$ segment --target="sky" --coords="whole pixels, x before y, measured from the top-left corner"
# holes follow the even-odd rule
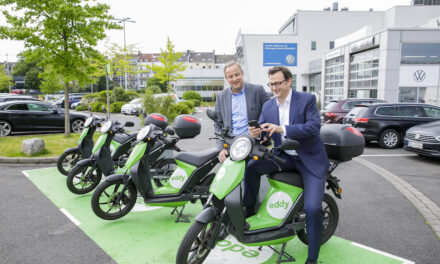
[[[167,37],[171,39],[177,51],[191,50],[201,52],[207,52],[215,50],[215,54],[235,54],[235,42],[238,32],[258,34],[277,34],[281,26],[298,10],[321,10],[327,7],[331,7],[334,1],[324,0],[227,0],[163,0],[159,1],[145,0],[98,0],[98,2],[105,3],[110,6],[110,14],[117,18],[129,18],[136,23],[126,23],[126,44],[135,44],[141,53],[159,53],[161,49],[165,48]],[[412,0],[346,0],[338,1],[339,9],[346,6],[352,11],[366,11],[371,8],[375,11],[382,11],[397,5],[410,5]],[[22,42],[6,40],[0,40],[0,62],[17,60],[16,55],[25,48]],[[123,30],[112,30],[107,32],[108,38],[97,46],[100,51],[104,51],[106,42],[116,43],[123,47],[124,39]],[[0,13],[0,25],[6,25],[4,17]]]

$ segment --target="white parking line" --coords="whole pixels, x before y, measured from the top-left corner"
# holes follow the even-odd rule
[[[60,211],[68,218],[76,225],[78,226],[81,225],[81,222],[80,222],[72,215],[65,209],[64,208],[60,208]]]
[[[351,245],[359,247],[373,252],[387,257],[395,259],[399,261],[402,261],[402,264],[415,264],[415,262],[399,257],[382,251],[375,249],[361,244],[355,243],[357,242],[352,242]]]
[[[373,163],[363,159],[359,158],[354,158],[354,160],[372,170],[382,177],[390,183],[406,197],[426,220],[426,223],[429,224],[432,229],[440,240],[440,207],[436,204],[414,187],[404,180],[398,176],[387,170]]]
[[[367,155],[362,155],[359,157],[393,157],[410,156],[417,156],[417,154],[365,154]]]
[[[29,173],[28,175],[27,171],[22,171],[22,172],[25,176],[25,177],[29,178]]]

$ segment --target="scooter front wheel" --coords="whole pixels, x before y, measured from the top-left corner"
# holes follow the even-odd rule
[[[212,235],[215,226],[213,222],[205,224],[198,221],[195,221],[191,226],[185,235],[181,243],[177,253],[176,260],[176,264],[198,264],[202,263],[206,259],[209,254],[211,250],[208,246],[208,242]]]
[[[329,240],[336,230],[338,224],[339,216],[339,212],[336,201],[328,194],[325,192],[322,203],[323,219],[323,224],[321,232],[321,246]],[[305,229],[301,229],[303,230],[298,231],[298,237],[304,244],[308,245],[308,240],[307,235]]]
[[[68,175],[70,171],[76,164],[82,158],[78,150],[79,149],[71,149],[67,151],[66,151],[61,154],[57,160],[57,167],[60,173],[66,176]]]
[[[85,165],[81,166],[77,165],[70,171],[67,177],[66,183],[68,188],[72,193],[79,194],[85,194],[95,189],[100,182],[102,177],[102,174],[99,169],[93,166],[89,166]]]
[[[106,220],[115,220],[121,218],[131,211],[136,203],[137,197],[137,192],[135,186],[130,183],[124,191],[124,183],[122,179],[120,180],[113,181],[111,182],[105,181],[101,184],[98,187],[92,195],[91,204],[94,213],[99,217]]]

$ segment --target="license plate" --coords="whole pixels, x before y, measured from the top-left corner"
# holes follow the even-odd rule
[[[408,146],[413,148],[422,149],[423,149],[423,143],[412,141],[408,141]]]

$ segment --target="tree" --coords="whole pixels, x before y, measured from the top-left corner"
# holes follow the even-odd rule
[[[147,79],[146,85],[147,87],[158,86],[160,88],[161,92],[166,93],[167,91],[168,83],[161,83],[161,80],[153,76],[153,77]],[[159,91],[158,93],[160,93]]]
[[[174,52],[174,46],[168,36],[166,48],[165,50],[161,49],[161,54],[158,59],[163,65],[148,65],[147,68],[154,72],[154,76],[159,79],[161,83],[167,83],[167,92],[172,92],[171,82],[184,78],[184,76],[179,73],[184,71],[186,67],[182,62],[176,62],[183,54],[182,52]]]
[[[9,26],[0,26],[0,38],[5,38],[24,41],[25,48],[30,49],[25,53],[32,58],[41,59],[40,66],[50,66],[56,75],[62,76],[64,83],[65,105],[68,105],[70,84],[74,81],[81,83],[88,81],[91,73],[96,69],[91,64],[91,60],[103,60],[102,56],[95,48],[97,41],[106,38],[105,29],[122,29],[119,25],[110,21],[113,17],[107,14],[110,6],[92,1],[91,5],[88,0],[0,0],[0,6],[4,7],[2,12]],[[69,110],[66,106],[65,117],[65,135],[70,136]]]
[[[51,72],[49,67],[46,71],[41,74],[44,79],[43,80],[40,86],[40,89],[42,93],[47,94],[53,94],[57,93],[63,89],[63,81],[61,77],[62,76],[56,75],[52,70]]]
[[[146,72],[146,70],[142,70],[137,63],[132,63],[136,56],[138,49],[135,44],[126,45],[125,48],[115,43],[107,44],[107,49],[106,54],[108,58],[108,62],[110,65],[110,75],[114,77],[118,77],[120,81],[119,86],[123,87],[122,86],[122,79],[121,77],[127,74],[127,81],[130,76],[133,76],[139,73]],[[124,55],[127,54],[127,56]]]
[[[27,89],[40,90],[40,85],[42,81],[42,77],[40,75],[44,70],[37,64],[41,61],[39,58],[35,59],[30,56],[26,56],[26,53],[21,52],[19,55],[19,59],[17,63],[14,67],[12,74],[14,76],[25,76],[25,86]]]
[[[0,65],[0,92],[9,92],[9,87],[11,83],[12,80],[10,76],[7,75],[5,69],[5,65]]]

